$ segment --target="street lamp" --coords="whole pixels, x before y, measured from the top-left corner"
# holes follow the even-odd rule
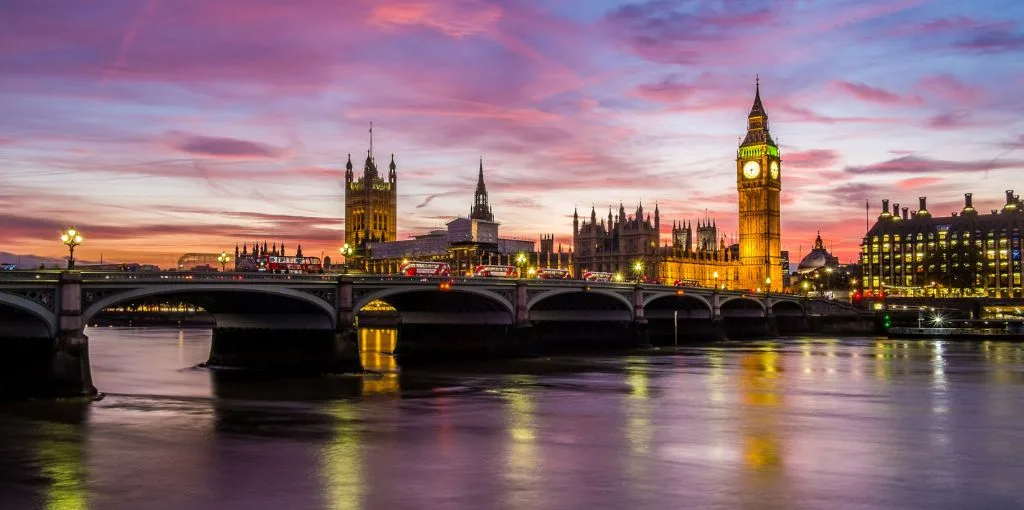
[[[766,296],[769,295],[770,291],[771,279],[770,277],[766,277],[765,280],[765,292]]]
[[[712,275],[714,280],[714,286],[716,290],[718,289],[718,285],[719,273],[716,271],[714,271]]]
[[[637,283],[640,283],[641,277],[643,274],[644,269],[644,265],[642,261],[638,260],[633,263],[633,270],[636,276]]]
[[[226,251],[223,251],[218,255],[217,260],[222,266],[222,272],[226,272],[226,264],[232,259],[227,255]]]
[[[343,269],[347,274],[347,259],[351,256],[354,251],[353,247],[347,243],[346,243],[338,250],[343,257]],[[405,262],[403,259],[403,265]]]
[[[809,297],[809,284],[806,280],[802,282],[802,287],[805,293],[805,297]]]
[[[516,257],[516,262],[519,269],[520,278],[522,278],[525,271],[525,266],[527,262],[527,257],[524,252],[520,252]]]
[[[79,232],[74,227],[70,227],[65,232],[61,234],[60,238],[63,244],[67,245],[69,249],[68,269],[74,269],[74,248],[83,243],[83,238]]]

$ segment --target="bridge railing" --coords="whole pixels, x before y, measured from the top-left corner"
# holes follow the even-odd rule
[[[57,281],[59,278],[60,271],[0,271],[0,281],[7,282],[42,282],[46,281],[53,282]]]
[[[239,281],[287,281],[310,282],[337,282],[337,276],[324,274],[284,274],[262,273],[224,272],[82,272],[82,280],[86,282],[109,281],[123,281],[127,280],[153,282],[182,281],[216,281],[220,282]]]

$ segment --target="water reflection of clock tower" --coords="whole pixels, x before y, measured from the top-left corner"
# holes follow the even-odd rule
[[[737,183],[739,203],[739,252],[741,268],[741,282],[744,287],[764,289],[769,278],[771,290],[780,290],[782,285],[780,219],[781,159],[778,147],[770,135],[768,119],[761,101],[758,82],[753,106],[748,117],[747,133],[737,152]]]

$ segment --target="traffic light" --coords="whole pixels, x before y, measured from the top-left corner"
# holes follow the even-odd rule
[[[883,316],[883,324],[886,329],[891,328],[892,323],[891,320],[891,316],[887,314]]]

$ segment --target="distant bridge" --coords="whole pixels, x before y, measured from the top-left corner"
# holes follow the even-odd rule
[[[84,329],[105,308],[132,303],[175,300],[203,307],[216,321],[210,362],[221,365],[257,367],[314,362],[319,370],[345,370],[359,368],[354,329],[361,309],[378,299],[396,308],[400,344],[412,345],[429,337],[438,346],[453,348],[481,341],[481,337],[507,336],[513,349],[577,333],[585,337],[608,333],[646,343],[650,332],[663,333],[677,317],[685,334],[700,331],[720,336],[741,323],[745,331],[770,333],[779,321],[800,322],[814,315],[858,317],[858,312],[848,305],[781,294],[757,294],[701,288],[679,288],[659,285],[552,280],[522,280],[475,278],[431,279],[397,276],[305,275],[198,272],[100,272],[44,271],[0,273],[0,351],[14,344],[17,356],[3,356],[7,360],[35,359],[32,370],[15,360],[14,372],[29,370],[35,376],[19,379],[50,387],[51,394],[93,393],[88,364],[88,349]]]

